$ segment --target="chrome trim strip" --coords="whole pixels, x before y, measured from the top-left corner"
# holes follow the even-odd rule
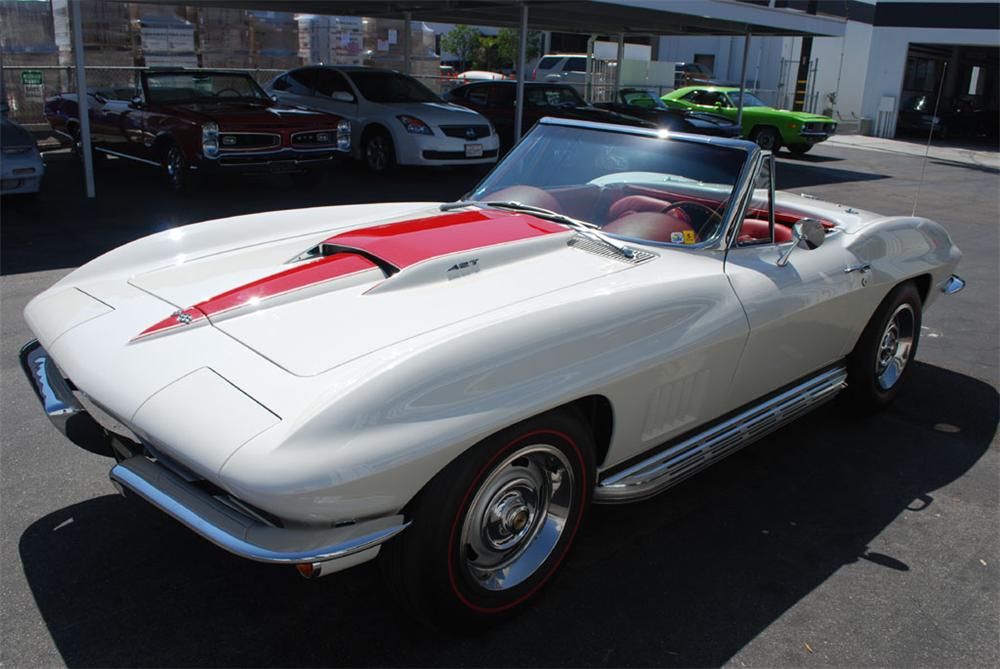
[[[962,290],[966,286],[966,282],[957,275],[952,275],[938,286],[944,294],[949,295],[954,294]]]
[[[810,410],[835,397],[846,384],[847,373],[845,367],[836,367],[815,376],[769,399],[678,443],[668,445],[665,449],[626,469],[602,480],[595,489],[594,502],[613,503],[636,501],[661,492],[779,428]]]
[[[314,150],[312,151],[323,149],[328,150],[337,148],[337,139],[338,130],[335,128],[332,129],[326,129],[306,130],[295,132],[290,135],[290,140],[291,146],[297,150]],[[303,148],[295,145],[295,139],[298,135],[322,133],[320,132],[325,132],[332,133],[334,138],[333,142],[318,146],[312,145],[312,148]]]
[[[222,548],[239,556],[260,562],[289,564],[322,562],[347,557],[378,546],[403,531],[409,524],[399,515],[370,520],[344,526],[309,529],[273,527],[245,515],[236,516],[234,509],[186,482],[168,469],[141,456],[135,456],[118,463],[109,473],[112,482],[131,491],[204,538]]]
[[[155,166],[160,168],[160,163],[153,161],[129,155],[112,150],[100,147],[93,147],[94,150],[99,151],[122,158],[131,160]]]

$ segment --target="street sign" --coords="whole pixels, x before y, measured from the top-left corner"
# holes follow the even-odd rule
[[[21,84],[27,86],[39,86],[43,85],[43,73],[39,70],[23,70],[21,73]]]

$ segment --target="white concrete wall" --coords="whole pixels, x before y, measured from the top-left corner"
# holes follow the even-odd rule
[[[852,21],[848,23],[844,38],[817,38],[813,39],[812,57],[819,60],[813,89],[818,93],[816,113],[821,113],[831,105],[826,95],[833,92],[837,94],[834,108],[835,116],[845,120],[856,119],[862,117],[862,106],[865,88],[865,74],[868,68],[873,29],[869,24]]]

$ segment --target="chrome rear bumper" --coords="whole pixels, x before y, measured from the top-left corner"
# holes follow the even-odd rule
[[[960,291],[966,286],[966,282],[956,275],[952,275],[938,286],[944,294],[949,295],[954,294]]]

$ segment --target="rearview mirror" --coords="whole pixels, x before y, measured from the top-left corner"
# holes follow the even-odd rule
[[[793,237],[796,243],[791,246],[782,254],[777,263],[778,266],[784,266],[792,252],[796,247],[808,250],[812,250],[821,246],[825,240],[825,229],[821,222],[815,219],[809,218],[805,218],[794,224],[792,232]]]
[[[351,103],[355,102],[355,97],[351,93],[344,91],[334,91],[330,96],[332,100]]]

